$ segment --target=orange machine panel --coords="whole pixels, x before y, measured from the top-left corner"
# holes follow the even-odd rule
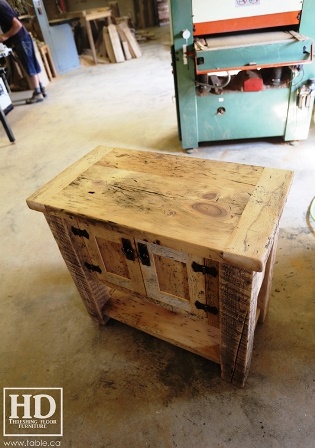
[[[223,20],[194,23],[194,36],[198,36],[223,33],[256,29],[269,28],[283,26],[287,26],[299,24],[300,20],[301,11],[295,11],[291,12],[264,15],[258,16],[246,17]]]

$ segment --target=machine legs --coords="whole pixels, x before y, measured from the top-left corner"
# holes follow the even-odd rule
[[[11,143],[15,142],[15,138],[13,133],[8,123],[4,112],[3,111],[1,107],[0,108],[0,119],[3,126],[9,139]]]

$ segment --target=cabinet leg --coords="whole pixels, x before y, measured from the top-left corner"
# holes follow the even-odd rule
[[[50,215],[45,215],[47,221],[70,273],[74,281],[84,303],[91,317],[99,323],[106,324],[109,318],[103,315],[102,311],[106,302],[110,299],[110,290],[108,287],[97,280],[93,274],[83,267],[78,254],[85,250],[85,245],[82,237],[77,237],[73,235],[70,229],[71,227],[66,220]]]
[[[220,270],[220,292],[221,314],[220,320],[221,336],[221,377],[227,381],[239,386],[244,386],[248,373],[250,367],[256,321],[256,312],[258,291],[254,279],[253,273],[227,264],[222,264]]]
[[[268,311],[270,294],[272,283],[273,270],[274,266],[275,259],[278,240],[278,230],[277,232],[274,241],[268,260],[266,264],[265,273],[261,288],[258,297],[258,305],[260,312],[258,323],[263,323],[266,317]]]

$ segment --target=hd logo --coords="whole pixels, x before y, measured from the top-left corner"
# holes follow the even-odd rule
[[[4,436],[63,436],[63,392],[62,388],[3,388],[3,419],[4,417],[3,432]]]

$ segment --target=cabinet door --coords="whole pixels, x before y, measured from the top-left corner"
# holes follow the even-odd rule
[[[117,286],[145,295],[146,291],[144,285],[140,266],[137,258],[137,254],[134,240],[127,235],[113,231],[107,230],[97,226],[93,226],[87,223],[80,223],[80,229],[88,231],[89,237],[85,242],[93,264],[92,268],[100,280],[113,287]]]
[[[87,255],[84,260],[85,267],[92,270],[99,279],[110,287],[138,293],[151,299],[156,303],[172,311],[196,316],[205,320],[212,326],[219,326],[219,303],[218,276],[213,277],[203,272],[203,268],[209,268],[218,271],[218,263],[180,251],[145,241],[134,240],[131,235],[105,229],[100,226],[93,225],[86,221],[81,221],[77,224],[84,238]],[[211,309],[215,310],[213,315]]]
[[[171,310],[192,314],[207,320],[207,315],[204,310],[196,307],[195,302],[206,305],[205,290],[205,276],[200,272],[195,272],[192,267],[194,262],[199,264],[203,264],[203,258],[192,256],[186,253],[143,241],[137,240],[136,243],[142,271],[144,281],[148,297],[164,305]]]

